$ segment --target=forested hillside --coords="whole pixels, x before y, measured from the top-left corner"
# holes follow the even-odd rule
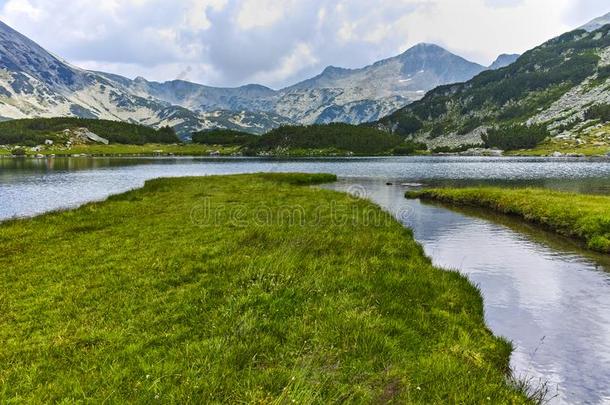
[[[610,24],[594,32],[579,30],[564,34],[524,54],[514,63],[502,69],[486,71],[464,83],[442,86],[431,91],[420,101],[414,103],[379,121],[377,126],[393,133],[412,136],[424,140],[428,143],[471,143],[481,139],[481,134],[490,128],[508,128],[515,125],[543,124],[556,135],[568,129],[581,129],[567,126],[585,120],[588,110],[596,105],[610,102],[608,83],[610,75]]]
[[[240,131],[221,129],[216,129],[214,130],[201,131],[192,134],[191,138],[193,143],[209,145],[238,146],[242,146],[256,142],[260,137],[256,135]]]
[[[380,154],[391,151],[403,143],[403,138],[397,135],[384,132],[373,128],[346,124],[329,124],[327,125],[295,126],[284,126],[271,131],[260,137],[252,147],[259,151],[268,151],[280,149],[333,149],[339,151],[351,152],[355,154]]]
[[[47,118],[15,120],[0,122],[0,144],[32,146],[43,144],[48,139],[57,142],[61,142],[66,140],[65,130],[74,130],[80,128],[85,128],[99,136],[106,139],[111,143],[141,145],[147,143],[175,143],[180,142],[173,129],[166,127],[157,130],[145,126],[115,121],[63,117],[65,118]]]

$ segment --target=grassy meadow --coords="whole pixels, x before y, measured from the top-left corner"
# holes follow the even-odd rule
[[[481,207],[505,214],[515,215],[533,223],[539,224],[562,235],[576,239],[585,243],[590,249],[604,253],[610,253],[610,197],[580,194],[533,188],[519,188],[515,189],[503,188],[480,187],[476,188],[453,188],[431,189],[407,193],[407,197],[433,200],[457,205]]]
[[[373,203],[307,185],[335,180],[331,175],[263,174],[153,180],[140,189],[74,210],[0,223],[0,342],[0,402],[22,402],[254,403],[523,403],[527,398],[506,381],[511,344],[493,336],[484,324],[482,300],[477,289],[457,273],[435,269],[407,230]]]
[[[78,155],[101,156],[117,156],[121,155],[130,156],[174,155],[179,156],[208,156],[213,153],[218,153],[223,156],[229,156],[239,152],[240,148],[234,147],[193,144],[146,144],[140,145],[118,144],[111,144],[107,145],[99,144],[85,144],[81,145],[76,145],[69,148],[61,146],[51,146],[45,147],[40,151],[35,152],[29,148],[25,148],[26,154],[32,156],[39,154],[47,156],[49,155],[64,156]],[[0,154],[10,155],[11,151],[7,149],[0,149]]]

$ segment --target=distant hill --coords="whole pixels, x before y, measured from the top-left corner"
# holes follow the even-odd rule
[[[163,143],[178,143],[179,139],[173,129],[167,127],[157,130],[145,126],[121,122],[94,119],[67,118],[55,118],[23,119],[0,122],[0,145],[13,145],[32,146],[44,144],[46,140],[66,143],[70,135],[65,133],[82,128],[86,128],[96,135],[106,139],[111,143],[126,144]]]
[[[610,24],[595,31],[578,30],[565,34],[527,52],[507,67],[484,72],[464,83],[441,86],[431,91],[422,99],[380,120],[376,125],[390,132],[411,137],[427,143],[432,146],[481,143],[481,135],[491,128],[501,126],[543,124],[550,130],[553,136],[575,137],[586,132],[590,126],[585,117],[589,108],[594,105],[610,104]]]
[[[374,155],[388,153],[403,144],[403,137],[391,134],[368,127],[337,123],[323,125],[317,124],[309,126],[284,126],[273,130],[257,139],[254,143],[250,144],[251,153],[270,152],[274,153],[281,150],[333,150],[341,152],[349,152],[359,155]]]

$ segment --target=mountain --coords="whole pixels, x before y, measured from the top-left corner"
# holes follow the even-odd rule
[[[280,91],[276,111],[279,115],[286,115],[297,121],[307,124],[337,122],[359,123],[373,121],[409,103],[422,98],[427,91],[439,85],[468,80],[486,68],[455,55],[436,45],[420,43],[398,56],[383,60],[361,69],[347,69],[329,66],[320,75]]]
[[[517,61],[517,59],[521,56],[518,54],[502,54],[498,56],[498,58],[489,66],[488,70],[496,70],[508,66]]]
[[[320,75],[283,90],[288,93],[301,90],[336,88],[347,89],[362,89],[366,94],[367,98],[373,99],[400,95],[406,99],[419,99],[425,91],[443,84],[466,81],[482,71],[486,68],[457,56],[436,45],[422,43],[411,48],[399,56],[379,61],[372,65],[359,69],[344,69],[331,66],[324,70]]]
[[[610,12],[603,16],[599,17],[580,27],[579,29],[591,32],[599,29],[606,25],[610,24]]]
[[[81,69],[55,56],[0,21],[0,119],[66,116],[104,119],[143,124],[154,127],[171,126],[182,136],[187,137],[192,132],[214,128],[235,129],[259,134],[281,125],[344,122],[357,124],[377,120],[416,100],[421,99],[428,90],[440,85],[468,80],[487,68],[455,55],[438,46],[430,44],[419,44],[398,56],[380,61],[360,69],[348,69],[329,67],[317,76],[281,90],[274,90],[260,85],[252,84],[235,88],[217,88],[178,80],[161,83],[149,81],[140,77],[133,80],[118,75]]]
[[[155,127],[168,125],[176,128],[182,135],[201,129],[217,127],[246,130],[256,133],[262,133],[281,124],[290,124],[290,120],[271,113],[264,113],[240,111],[232,108],[201,111],[190,110],[151,94],[137,91],[141,79],[132,81],[121,76],[88,71],[73,66],[48,52],[38,45],[0,21],[0,119],[67,116],[104,119],[137,123]],[[174,98],[180,96],[177,84]]]
[[[582,29],[567,33],[525,53],[516,62],[498,70],[485,71],[467,82],[442,86],[431,91],[421,100],[405,107],[379,121],[376,125],[391,132],[406,135],[434,146],[452,146],[481,143],[481,136],[491,128],[519,124],[537,124],[546,126],[552,135],[577,142],[585,142],[579,138],[595,138],[601,124],[588,113],[595,104],[603,110],[610,102],[610,24],[599,29],[591,32]],[[606,142],[600,138],[593,142]]]
[[[357,123],[374,121],[421,97],[429,90],[439,85],[467,80],[487,68],[468,61],[435,45],[420,44],[395,57],[383,60],[361,69],[347,69],[329,66],[318,76],[277,91],[263,86],[253,84],[236,88],[216,88],[183,81],[150,82],[140,77],[131,82],[124,82],[130,91],[142,97],[152,97],[193,111],[226,110],[250,111],[262,114],[269,114],[276,119],[283,117],[295,123],[306,124],[338,122]]]

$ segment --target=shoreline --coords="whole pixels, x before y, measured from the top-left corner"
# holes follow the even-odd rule
[[[279,154],[249,155],[237,153],[188,153],[174,152],[148,153],[143,153],[48,153],[38,154],[30,153],[26,155],[13,155],[9,153],[0,153],[0,159],[41,159],[64,158],[97,158],[101,157],[114,158],[146,157],[150,158],[159,157],[165,158],[180,157],[187,157],[227,158],[276,159],[337,158],[408,158],[428,157],[439,158],[456,157],[471,158],[494,159],[526,158],[566,160],[581,159],[610,160],[610,154],[606,155],[591,155],[569,154],[560,156],[531,154],[478,155],[468,154],[438,153],[440,154],[388,155],[328,154],[313,154],[309,155],[305,154],[297,154],[293,155]]]
[[[590,250],[602,253],[610,253],[610,220],[610,196],[571,193],[547,189],[529,188],[470,187],[468,188],[438,188],[406,192],[405,197],[411,199],[420,199],[426,201],[435,201],[459,207],[472,207],[518,218],[525,222],[530,223],[580,243]]]

